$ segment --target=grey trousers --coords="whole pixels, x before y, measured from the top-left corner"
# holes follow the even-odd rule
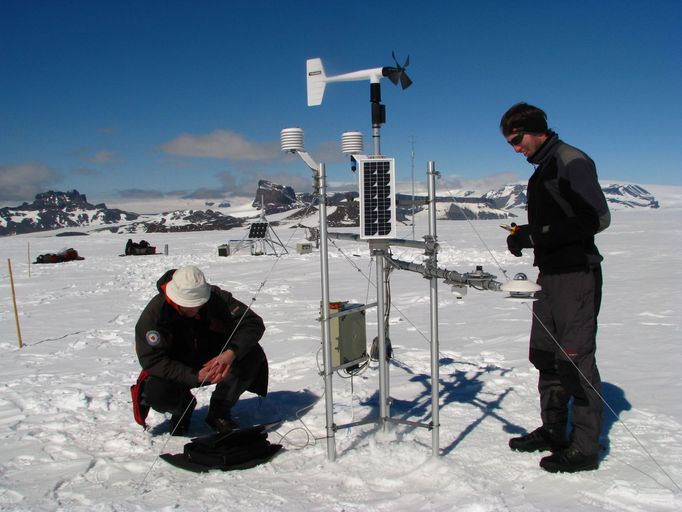
[[[182,384],[168,380],[152,376],[145,381],[142,393],[142,401],[158,412],[168,412],[179,415],[183,413],[190,402],[194,400],[193,394],[190,392],[190,388]],[[251,384],[251,381],[242,379],[231,373],[226,379],[216,385],[210,400],[209,413],[217,417],[227,417],[232,407]]]
[[[602,402],[599,396],[601,381],[595,358],[596,346],[597,318],[601,302],[602,277],[600,266],[590,271],[561,274],[540,274],[537,281],[543,289],[535,294],[538,299],[533,305],[533,320],[531,329],[529,359],[539,372],[538,387],[540,398],[542,425],[562,432],[566,429],[570,411],[572,418],[571,443],[587,456],[599,452],[599,439],[602,421]]]

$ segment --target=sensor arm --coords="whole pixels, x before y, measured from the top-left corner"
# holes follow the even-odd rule
[[[448,284],[452,285],[454,284],[473,287],[479,289],[484,289],[494,291],[500,291],[502,283],[495,281],[495,276],[486,272],[479,268],[474,272],[470,272],[462,274],[458,272],[440,268],[434,268],[427,264],[420,264],[404,261],[389,257],[391,264],[401,269],[415,272],[420,274],[427,278],[435,277],[443,280]]]
[[[387,68],[372,68],[374,69],[369,69],[357,71],[329,77],[325,78],[327,82],[362,81],[368,80],[372,83],[379,83],[382,77],[385,76],[383,71]]]
[[[386,77],[390,78],[400,69],[393,67],[383,67],[366,69],[333,76],[326,76],[323,64],[320,58],[314,58],[306,60],[307,82],[307,96],[308,106],[316,106],[321,104],[324,96],[325,88],[327,83],[336,82],[361,81],[369,80],[372,83],[380,83],[381,78]]]

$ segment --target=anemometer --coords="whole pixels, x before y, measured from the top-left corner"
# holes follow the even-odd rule
[[[386,122],[385,107],[381,102],[380,80],[385,76],[395,85],[400,84],[403,90],[408,88],[413,83],[405,71],[409,63],[409,55],[402,66],[399,65],[393,52],[394,67],[383,67],[367,69],[333,76],[327,76],[320,58],[308,59],[307,64],[307,96],[308,106],[316,106],[321,105],[327,83],[354,81],[370,81],[370,95],[373,145],[374,155],[381,155],[379,131],[380,126]]]

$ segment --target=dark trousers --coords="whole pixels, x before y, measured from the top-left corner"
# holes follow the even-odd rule
[[[540,274],[537,281],[543,289],[535,294],[538,299],[533,306],[533,320],[531,329],[529,359],[539,372],[538,390],[540,395],[541,415],[544,427],[563,432],[566,428],[569,414],[569,404],[572,397],[572,427],[571,442],[585,455],[598,453],[602,419],[602,402],[599,396],[601,382],[595,356],[596,346],[597,318],[601,302],[602,276],[598,267],[591,271],[562,274]]]
[[[168,412],[174,415],[182,415],[194,397],[186,385],[162,378],[151,376],[145,381],[142,393],[142,402],[159,412],[164,413]],[[232,407],[243,393],[251,386],[253,379],[246,379],[238,377],[234,371],[224,380],[216,385],[215,389],[211,396],[209,410],[209,414],[218,417],[227,417]]]

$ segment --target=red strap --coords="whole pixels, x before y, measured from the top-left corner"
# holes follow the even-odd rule
[[[146,430],[148,426],[146,423],[146,418],[149,412],[150,407],[141,403],[141,384],[151,376],[145,369],[142,369],[135,384],[131,386],[131,395],[133,407],[134,420]]]

